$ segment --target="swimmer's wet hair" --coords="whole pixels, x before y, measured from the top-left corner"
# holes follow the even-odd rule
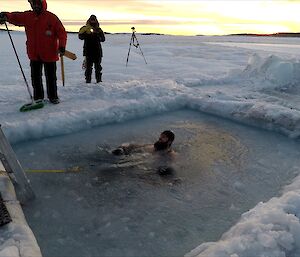
[[[174,133],[170,130],[166,130],[161,133],[162,134],[163,134],[168,137],[169,141],[173,142],[175,138],[175,137]]]

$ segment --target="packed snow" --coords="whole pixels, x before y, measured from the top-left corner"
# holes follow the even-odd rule
[[[220,241],[216,243],[204,243],[185,256],[190,257],[194,256],[203,257],[208,256],[212,257],[239,256],[270,256],[274,257],[293,256],[299,256],[300,252],[300,243],[299,239],[300,233],[300,225],[299,220],[300,212],[299,200],[300,196],[299,185],[299,176],[291,185],[287,186],[282,196],[274,198],[265,203],[261,202],[254,208],[243,214],[239,222],[223,235]]]
[[[0,229],[1,232],[0,237],[0,256],[3,257],[42,257],[41,252],[34,235],[31,230],[26,221],[19,202],[17,199],[14,188],[8,176],[3,174],[4,168],[0,161],[0,182],[1,196],[5,203],[8,211],[13,221]]]
[[[47,104],[43,109],[26,113],[19,113],[19,107],[30,100],[6,32],[0,32],[1,47],[6,50],[0,52],[0,57],[4,65],[0,66],[0,84],[1,88],[0,103],[0,122],[9,140],[14,144],[29,140],[68,134],[102,125],[122,122],[181,109],[187,109],[203,112],[253,126],[280,133],[297,141],[300,134],[300,112],[299,105],[300,95],[299,82],[300,66],[299,39],[260,37],[191,37],[148,35],[136,34],[148,64],[146,65],[138,49],[133,49],[130,55],[128,68],[125,64],[131,35],[106,35],[106,41],[103,45],[104,56],[103,61],[103,83],[86,85],[81,67],[82,59],[82,41],[77,39],[77,35],[69,34],[67,48],[78,55],[77,61],[65,60],[66,86],[61,87],[60,67],[58,62],[59,94],[61,101],[59,105]],[[300,180],[296,179],[293,185],[286,188],[281,197],[273,198],[268,202],[259,204],[248,212],[242,215],[241,220],[216,243],[204,243],[186,256],[298,256],[300,251],[299,234],[300,226],[299,222],[300,202],[299,193]],[[30,70],[25,48],[25,36],[23,32],[12,33],[26,76],[30,82]],[[0,251],[8,250],[0,246]]]

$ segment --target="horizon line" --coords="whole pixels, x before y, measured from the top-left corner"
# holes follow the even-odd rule
[[[300,32],[285,32],[265,33],[250,33],[246,32],[240,33],[218,34],[210,35],[204,34],[186,35],[170,34],[166,33],[150,32],[135,32],[136,34],[145,35],[158,35],[177,36],[184,36],[188,37],[195,36],[256,36],[258,37],[263,36],[292,37],[300,37]],[[105,31],[104,33],[109,35],[128,34],[132,34],[132,32],[109,32]],[[25,32],[24,30],[12,29],[10,27],[9,31],[16,32]],[[66,30],[67,33],[72,34],[79,33],[76,31],[70,31]],[[6,29],[4,28],[0,28],[0,31],[6,31]]]

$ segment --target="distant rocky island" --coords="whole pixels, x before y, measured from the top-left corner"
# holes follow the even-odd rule
[[[259,37],[300,37],[300,32],[293,33],[291,32],[279,32],[277,33],[267,34],[263,34],[245,33],[232,34],[224,35],[225,36],[240,36]],[[136,34],[147,35],[165,35],[167,34],[153,33],[138,33]],[[117,33],[103,32],[106,34],[118,35],[123,34],[132,34],[130,33],[125,33],[119,32],[121,33]],[[68,31],[68,33],[72,34],[76,34],[79,32],[72,32]],[[6,31],[6,29],[1,29],[0,27],[0,31]],[[195,36],[205,36],[207,35],[203,35],[199,34]],[[11,30],[9,31],[13,31],[15,30]],[[219,35],[214,35],[217,36]]]
[[[243,33],[233,34],[223,35],[226,36],[241,36],[258,37],[300,37],[300,33],[284,32],[277,32],[279,33],[266,34],[262,34],[248,33]],[[202,35],[198,34],[200,35],[195,35],[198,36],[204,36],[206,35]],[[219,35],[214,35],[217,36]]]
[[[266,34],[257,34],[247,33],[233,34],[227,35],[230,36],[244,36],[261,37],[300,37],[300,33],[283,32],[278,32],[280,33]]]

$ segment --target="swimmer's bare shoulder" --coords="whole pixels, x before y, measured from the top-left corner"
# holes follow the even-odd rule
[[[171,158],[173,159],[174,158],[175,159],[176,158],[178,154],[175,150],[171,149],[170,149],[168,153]]]
[[[174,149],[170,148],[170,149],[165,150],[165,153],[171,156],[176,156],[177,154],[177,153]]]

